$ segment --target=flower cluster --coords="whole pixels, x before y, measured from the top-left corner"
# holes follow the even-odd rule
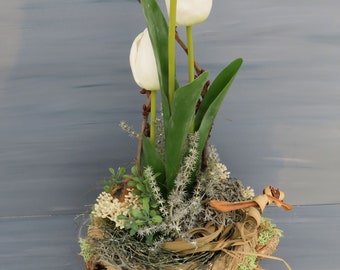
[[[120,215],[129,216],[130,214],[130,209],[141,209],[141,205],[139,201],[139,197],[133,194],[130,189],[128,193],[125,197],[124,201],[120,202],[117,198],[113,198],[112,195],[106,192],[102,192],[98,197],[97,202],[94,206],[92,213],[94,217],[104,218],[103,219],[107,218],[116,223],[116,227],[121,228],[119,229],[124,229],[126,220],[122,219],[118,219]]]

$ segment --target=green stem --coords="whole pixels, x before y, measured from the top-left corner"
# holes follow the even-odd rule
[[[187,26],[186,29],[186,33],[188,49],[188,75],[189,83],[190,83],[194,80],[195,70],[195,65],[194,50],[193,39],[192,26]],[[190,132],[193,133],[194,131],[194,121],[193,121],[190,127]]]
[[[169,75],[168,82],[168,88],[169,100],[170,108],[171,108],[173,100],[175,89],[175,48],[176,22],[176,18],[177,0],[171,0],[170,3],[169,25],[168,42],[168,77]]]
[[[155,128],[156,115],[157,97],[157,91],[151,91],[151,97],[150,120],[150,141],[153,146],[155,145],[155,139],[156,135]]]
[[[188,26],[186,27],[186,31],[188,50],[188,69],[189,83],[193,81],[194,79],[195,65],[194,67],[195,62],[194,55],[193,34],[192,30],[192,26]]]

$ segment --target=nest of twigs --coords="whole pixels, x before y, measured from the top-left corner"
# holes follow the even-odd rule
[[[261,269],[258,263],[262,257],[267,257],[273,253],[277,248],[281,231],[275,228],[273,233],[264,245],[259,244],[259,238],[262,231],[268,229],[268,221],[262,222],[259,210],[253,207],[246,209],[246,216],[244,220],[228,226],[219,226],[208,222],[205,227],[193,229],[187,233],[191,240],[185,239],[176,239],[175,241],[163,243],[161,248],[156,249],[147,245],[143,241],[138,241],[122,230],[116,228],[109,222],[95,221],[88,228],[88,234],[87,239],[91,246],[93,253],[91,259],[86,263],[87,270],[195,270],[227,270],[250,269]],[[242,264],[247,265],[249,258],[255,258],[251,264],[256,263],[256,268],[239,268]]]
[[[97,199],[97,203],[93,209],[86,239],[81,240],[81,254],[85,259],[87,270],[251,270],[260,269],[258,263],[263,258],[268,258],[280,260],[290,268],[282,259],[271,257],[272,253],[276,250],[281,232],[276,226],[262,216],[264,208],[271,203],[290,211],[291,206],[283,201],[284,193],[271,186],[264,189],[264,193],[255,197],[251,193],[249,188],[245,188],[239,180],[230,178],[225,166],[219,162],[216,156],[210,157],[206,171],[198,177],[198,187],[192,198],[185,193],[185,184],[178,184],[178,188],[174,191],[176,196],[169,196],[168,207],[163,209],[164,215],[162,223],[147,225],[140,230],[136,231],[129,230],[130,223],[121,224],[117,214],[127,211],[129,213],[120,215],[123,218],[134,218],[128,214],[133,211],[133,207],[140,207],[140,200],[132,192],[137,192],[138,186],[130,188],[131,181],[141,181],[138,177],[123,180],[121,185],[116,186],[109,192],[103,192]],[[153,239],[149,243],[145,237],[149,234],[142,234],[145,228],[157,228],[152,232]],[[149,170],[145,170],[145,175],[142,179],[152,183],[153,174],[148,174]],[[136,219],[134,225],[141,221]]]

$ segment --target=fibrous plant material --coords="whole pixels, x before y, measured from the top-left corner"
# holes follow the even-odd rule
[[[251,260],[255,255],[257,263],[262,256],[271,254],[276,248],[273,241],[281,236],[281,231],[267,219],[261,219],[261,213],[264,209],[251,207],[223,213],[217,211],[213,214],[206,214],[215,210],[204,202],[204,198],[226,198],[227,194],[232,194],[228,198],[236,203],[245,201],[254,195],[238,181],[231,178],[224,165],[220,163],[216,149],[209,155],[207,171],[211,172],[213,168],[220,168],[214,174],[209,173],[198,182],[200,186],[195,189],[196,194],[191,197],[185,194],[185,190],[182,186],[182,182],[177,182],[179,191],[183,192],[179,200],[175,197],[168,200],[175,200],[173,209],[166,204],[155,184],[155,175],[150,167],[146,169],[144,175],[148,182],[161,213],[164,219],[160,224],[152,226],[143,226],[138,229],[139,235],[130,235],[127,229],[122,229],[124,223],[118,223],[106,213],[108,207],[106,203],[114,200],[111,194],[100,194],[100,198],[107,198],[104,204],[98,203],[93,212],[94,219],[89,229],[87,242],[91,244],[91,249],[88,249],[99,264],[108,269],[172,269],[198,269],[247,270],[246,266],[251,270]],[[222,182],[225,189],[219,188],[215,194],[211,193],[208,197],[205,185],[211,181]],[[195,217],[190,220],[190,211],[185,211],[185,206],[192,211],[193,207],[196,195],[199,204]],[[148,243],[141,240],[148,234],[146,230],[153,233],[153,243]],[[138,206],[136,197],[128,208],[132,211],[134,204]],[[181,177],[186,174],[184,165]],[[99,210],[100,207],[104,207],[105,211]],[[232,188],[233,192],[225,192]],[[101,213],[106,215],[102,216],[95,213]],[[128,202],[131,195],[127,195]],[[111,208],[113,212],[118,209]],[[209,221],[204,219],[207,215]],[[246,193],[247,197],[242,196]]]
[[[174,190],[165,201],[156,180],[157,176],[149,166],[144,169],[143,176],[139,176],[136,168],[132,169],[131,175],[119,176],[128,180],[120,180],[121,184],[114,188],[112,193],[103,192],[99,195],[92,212],[92,221],[88,229],[88,239],[82,240],[82,254],[90,270],[94,270],[95,265],[112,269],[162,269],[166,270],[179,269],[253,270],[254,258],[257,264],[263,256],[269,255],[276,250],[281,233],[269,219],[261,219],[261,214],[268,203],[272,201],[279,206],[288,206],[282,201],[284,194],[275,188],[266,188],[264,195],[255,196],[251,188],[243,186],[240,180],[233,178],[225,165],[221,163],[216,148],[210,145],[207,147],[206,168],[196,175],[196,184],[192,194],[188,194],[187,188],[197,156],[197,149],[198,133],[193,133],[188,138],[183,163],[176,178]],[[221,205],[223,211],[216,211]],[[213,202],[218,202],[216,210]],[[231,209],[226,211],[224,207],[228,208],[231,204]]]
[[[177,239],[176,241],[163,243],[162,248],[158,246],[148,246],[143,241],[138,241],[121,230],[112,226],[112,221],[107,221],[102,228],[105,233],[104,239],[98,239],[90,235],[92,246],[92,252],[95,252],[98,263],[110,269],[139,269],[189,269],[248,270],[252,270],[251,266],[256,262],[257,266],[258,258],[257,248],[259,244],[258,240],[260,236],[264,226],[259,213],[257,209],[249,209],[245,220],[234,225],[224,226],[216,226],[209,222],[204,228],[196,228],[187,232],[188,239]]]

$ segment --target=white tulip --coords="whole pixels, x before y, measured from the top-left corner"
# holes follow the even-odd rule
[[[133,76],[135,81],[140,87],[151,91],[160,89],[160,85],[158,76],[157,67],[156,61],[152,45],[147,28],[136,37],[132,45],[130,52],[130,64]]]
[[[177,0],[176,24],[180,26],[191,26],[199,23],[202,22],[207,19],[210,13],[212,6],[212,0]],[[170,1],[172,0],[165,0],[167,8],[168,14],[170,13]]]

